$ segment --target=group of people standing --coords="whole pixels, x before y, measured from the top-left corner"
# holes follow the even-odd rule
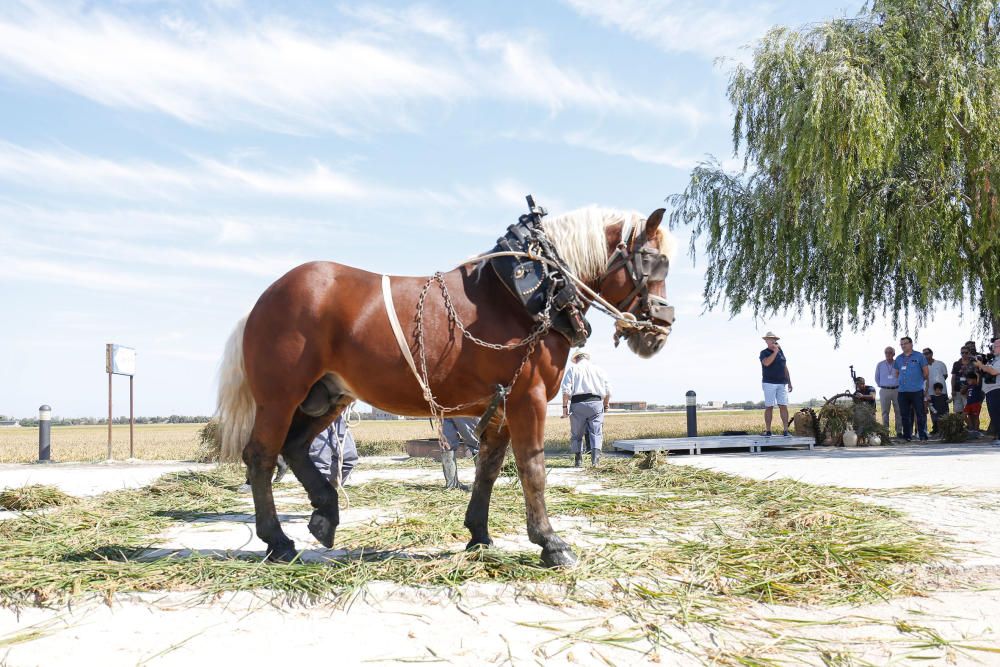
[[[954,407],[954,412],[965,415],[968,429],[979,431],[979,417],[983,403],[987,405],[995,447],[1000,444],[1000,335],[992,338],[990,354],[978,354],[974,341],[968,341],[961,349],[961,358],[952,365],[950,373],[945,363],[934,358],[933,350],[927,347],[916,353],[911,336],[905,336],[900,339],[901,354],[897,355],[893,347],[884,348],[885,358],[876,365],[875,377],[883,424],[888,432],[890,407],[895,415],[896,435],[906,441],[918,440],[925,441],[938,431],[938,421]],[[773,407],[779,406],[784,436],[788,436],[788,394],[793,388],[785,356],[778,342],[781,338],[769,331],[763,336],[766,346],[759,354],[762,371],[762,387],[765,399],[765,436],[772,436]],[[875,407],[875,387],[867,385],[864,377],[857,377],[854,397],[857,402]],[[927,413],[931,414],[933,429],[929,434],[927,430]]]
[[[940,418],[951,411],[952,405],[955,413],[964,415],[969,430],[979,431],[979,418],[983,403],[987,406],[995,445],[1000,446],[1000,390],[1000,336],[992,338],[990,354],[979,354],[974,341],[967,341],[961,348],[960,359],[954,362],[950,371],[944,362],[935,359],[932,348],[923,348],[919,354],[913,348],[913,340],[905,335],[899,340],[903,352],[897,356],[894,348],[890,346],[884,350],[885,359],[876,364],[876,376],[883,424],[888,430],[890,407],[895,417],[897,436],[909,441],[915,433],[920,440],[927,440],[927,412],[931,413],[933,434],[937,432]]]

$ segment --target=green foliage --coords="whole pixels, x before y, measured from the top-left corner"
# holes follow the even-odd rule
[[[964,416],[961,414],[950,413],[941,416],[938,423],[939,428],[944,442],[952,443],[965,441],[968,436],[967,425]]]
[[[822,431],[825,434],[829,437],[831,444],[837,445],[842,443],[843,434],[849,424],[852,424],[852,408],[834,403],[829,403],[822,408],[819,415]]]
[[[205,424],[198,432],[198,439],[199,443],[196,458],[197,461],[205,463],[218,462],[221,451],[221,440],[219,430],[219,423],[217,419],[212,419]]]
[[[1000,6],[992,0],[875,0],[856,20],[838,19],[801,31],[775,27],[756,47],[752,67],[739,66],[732,73],[728,93],[735,112],[734,149],[744,162],[741,173],[729,173],[714,159],[694,169],[685,192],[672,196],[671,224],[693,224],[692,254],[698,237],[705,236],[709,263],[704,294],[707,307],[725,304],[732,314],[747,309],[762,317],[786,310],[809,314],[838,338],[845,327],[867,327],[880,312],[922,324],[935,305],[972,302],[985,322],[1000,324],[1000,197]]]

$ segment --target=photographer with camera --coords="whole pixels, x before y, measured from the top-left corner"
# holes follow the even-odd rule
[[[1000,382],[998,378],[1000,374],[1000,336],[994,336],[992,340],[991,353],[986,355],[976,355],[975,366],[982,376],[982,388],[985,393],[987,408],[990,418],[990,430],[994,439],[992,446],[1000,446]]]

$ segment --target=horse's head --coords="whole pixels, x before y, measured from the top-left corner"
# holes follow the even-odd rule
[[[666,300],[666,280],[674,244],[671,236],[659,228],[665,209],[656,209],[646,220],[629,220],[606,229],[609,249],[609,258],[604,273],[598,282],[598,292],[624,314],[635,318],[636,325],[620,322],[616,327],[616,340],[620,336],[625,338],[630,349],[640,357],[647,358],[657,353],[665,344],[675,318],[673,309]]]
[[[630,320],[616,324],[616,341],[624,336],[630,349],[641,357],[650,357],[663,348],[674,320],[674,309],[667,304],[665,283],[674,246],[672,235],[659,228],[665,209],[658,209],[645,219],[639,213],[586,208],[545,221],[546,231],[569,266]]]

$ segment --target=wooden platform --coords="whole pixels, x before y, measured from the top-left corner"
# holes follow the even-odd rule
[[[806,447],[813,450],[815,442],[813,437],[793,436],[789,437],[779,436],[764,437],[763,435],[746,435],[744,436],[704,436],[689,438],[673,438],[630,440],[618,440],[613,443],[613,448],[618,451],[642,452],[657,451],[686,451],[690,454],[701,454],[704,450],[719,449],[748,448],[751,453],[758,453],[765,447]]]

